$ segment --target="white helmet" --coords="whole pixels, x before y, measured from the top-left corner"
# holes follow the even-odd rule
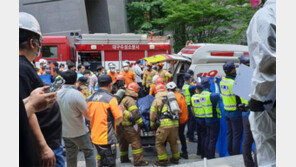
[[[122,66],[125,67],[126,66],[130,66],[128,64],[124,62]]]
[[[155,75],[152,79],[152,83],[155,83],[155,81],[159,76],[160,75]]]
[[[40,26],[38,22],[35,17],[30,14],[24,12],[20,12],[19,15],[19,29],[23,29],[37,34],[40,36],[40,41],[44,40],[43,39],[40,29]]]
[[[174,89],[178,86],[173,82],[170,82],[166,84],[166,89]]]
[[[47,60],[44,59],[40,59],[39,62],[40,64],[44,63],[42,64],[47,64]]]
[[[115,64],[113,63],[109,63],[109,68],[116,68]]]

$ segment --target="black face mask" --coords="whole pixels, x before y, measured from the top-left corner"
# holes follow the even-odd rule
[[[237,73],[236,75],[236,72],[232,73],[230,73],[229,76],[234,77],[236,77]]]

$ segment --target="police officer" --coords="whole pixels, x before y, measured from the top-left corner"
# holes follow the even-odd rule
[[[252,145],[254,142],[254,141],[250,127],[249,119],[248,118],[250,114],[250,111],[248,107],[248,101],[242,98],[241,99],[242,104],[239,106],[239,110],[242,111],[242,117],[244,134],[243,145],[242,149],[243,155],[244,163],[246,167],[252,167],[257,166],[256,151],[254,154],[254,158],[253,160],[252,153]],[[249,66],[250,62],[249,55],[243,55],[238,59],[240,60],[240,64],[245,64],[243,65]]]
[[[149,164],[147,161],[144,161],[143,156],[143,151],[140,137],[138,133],[136,131],[133,126],[136,122],[141,128],[144,125],[138,109],[136,105],[136,101],[138,97],[138,93],[140,89],[139,85],[135,82],[131,82],[127,87],[125,92],[125,96],[121,102],[125,109],[123,116],[123,120],[119,126],[118,127],[119,149],[120,147],[120,159],[122,163],[131,162],[128,157],[128,150],[129,144],[131,144],[133,157],[134,157],[134,165],[137,166],[145,166]]]
[[[239,97],[233,94],[232,89],[235,77],[236,77],[236,73],[235,64],[232,62],[228,62],[223,65],[223,69],[226,75],[226,77],[221,80],[220,84],[221,96],[223,101],[225,112],[225,116],[227,124],[227,149],[229,154],[231,155],[235,155],[240,154],[241,142],[243,126],[242,125],[242,112],[238,110],[237,106],[241,103],[241,101]]]
[[[210,90],[210,82],[208,78],[204,78],[201,80],[201,84],[203,88],[203,90],[198,97],[200,97],[200,101],[205,112],[206,132],[205,147],[206,145],[205,154],[208,159],[216,158],[215,157],[215,150],[220,128],[220,124],[221,112],[219,108],[219,103],[220,97],[219,93],[212,93]]]
[[[155,145],[158,157],[158,161],[153,162],[157,165],[167,165],[168,163],[168,157],[166,149],[164,145],[164,144],[167,140],[170,144],[172,154],[172,158],[169,160],[173,163],[178,163],[180,155],[177,142],[178,132],[178,128],[179,120],[173,120],[167,117],[166,115],[168,111],[168,105],[164,100],[168,93],[166,90],[165,86],[162,84],[157,84],[155,90],[155,94],[156,92],[155,98],[150,109],[150,126],[152,130],[156,129]]]
[[[186,140],[184,133],[185,127],[188,120],[188,114],[187,103],[184,96],[180,93],[178,93],[177,86],[174,82],[170,82],[166,84],[166,87],[168,91],[174,92],[176,98],[180,109],[179,118],[180,116],[179,123],[179,129],[178,127],[179,133],[179,137],[181,144],[181,149],[182,153],[179,155],[185,159],[188,159],[187,145]]]
[[[150,86],[154,83],[152,82],[153,76],[154,76],[158,73],[153,69],[152,68],[152,63],[148,62],[145,71],[144,69],[143,82],[143,87],[144,87],[147,94],[148,94],[148,93],[150,89]]]
[[[172,76],[172,74],[167,71],[168,70],[163,69],[164,64],[165,63],[161,62],[156,65],[157,71],[157,75],[158,75],[163,78],[163,79],[165,83],[169,82],[169,81]]]
[[[203,90],[201,83],[197,83],[197,87],[198,93],[193,95],[191,98],[192,109],[194,112],[195,117],[197,124],[196,128],[197,132],[198,139],[197,150],[197,155],[200,155],[202,159],[203,158],[205,157],[205,152],[206,144],[205,146],[206,132],[207,134],[206,129],[205,115],[205,111],[200,100],[200,94]]]
[[[195,93],[196,87],[196,86],[190,84],[191,79],[191,75],[187,73],[186,73],[184,77],[185,81],[185,82],[182,88],[183,95],[184,95],[187,102],[188,112],[189,117],[188,124],[188,129],[187,136],[190,142],[195,142],[197,141],[195,137],[194,138],[194,133],[196,129],[196,121],[192,110],[191,109],[191,96]]]

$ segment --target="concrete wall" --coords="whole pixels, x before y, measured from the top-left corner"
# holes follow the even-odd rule
[[[44,35],[65,35],[69,36],[70,32],[89,33],[89,31],[85,9],[85,5],[84,0],[20,0],[19,3],[20,12],[26,12],[34,15],[39,22],[41,27],[41,30]]]
[[[120,33],[125,33],[129,32],[128,28],[126,11],[125,0],[107,0],[108,4],[109,17],[110,23],[111,33],[115,34]]]

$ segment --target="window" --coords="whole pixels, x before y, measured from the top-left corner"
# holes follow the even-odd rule
[[[58,51],[57,46],[42,46],[42,57],[45,58],[58,58]]]

